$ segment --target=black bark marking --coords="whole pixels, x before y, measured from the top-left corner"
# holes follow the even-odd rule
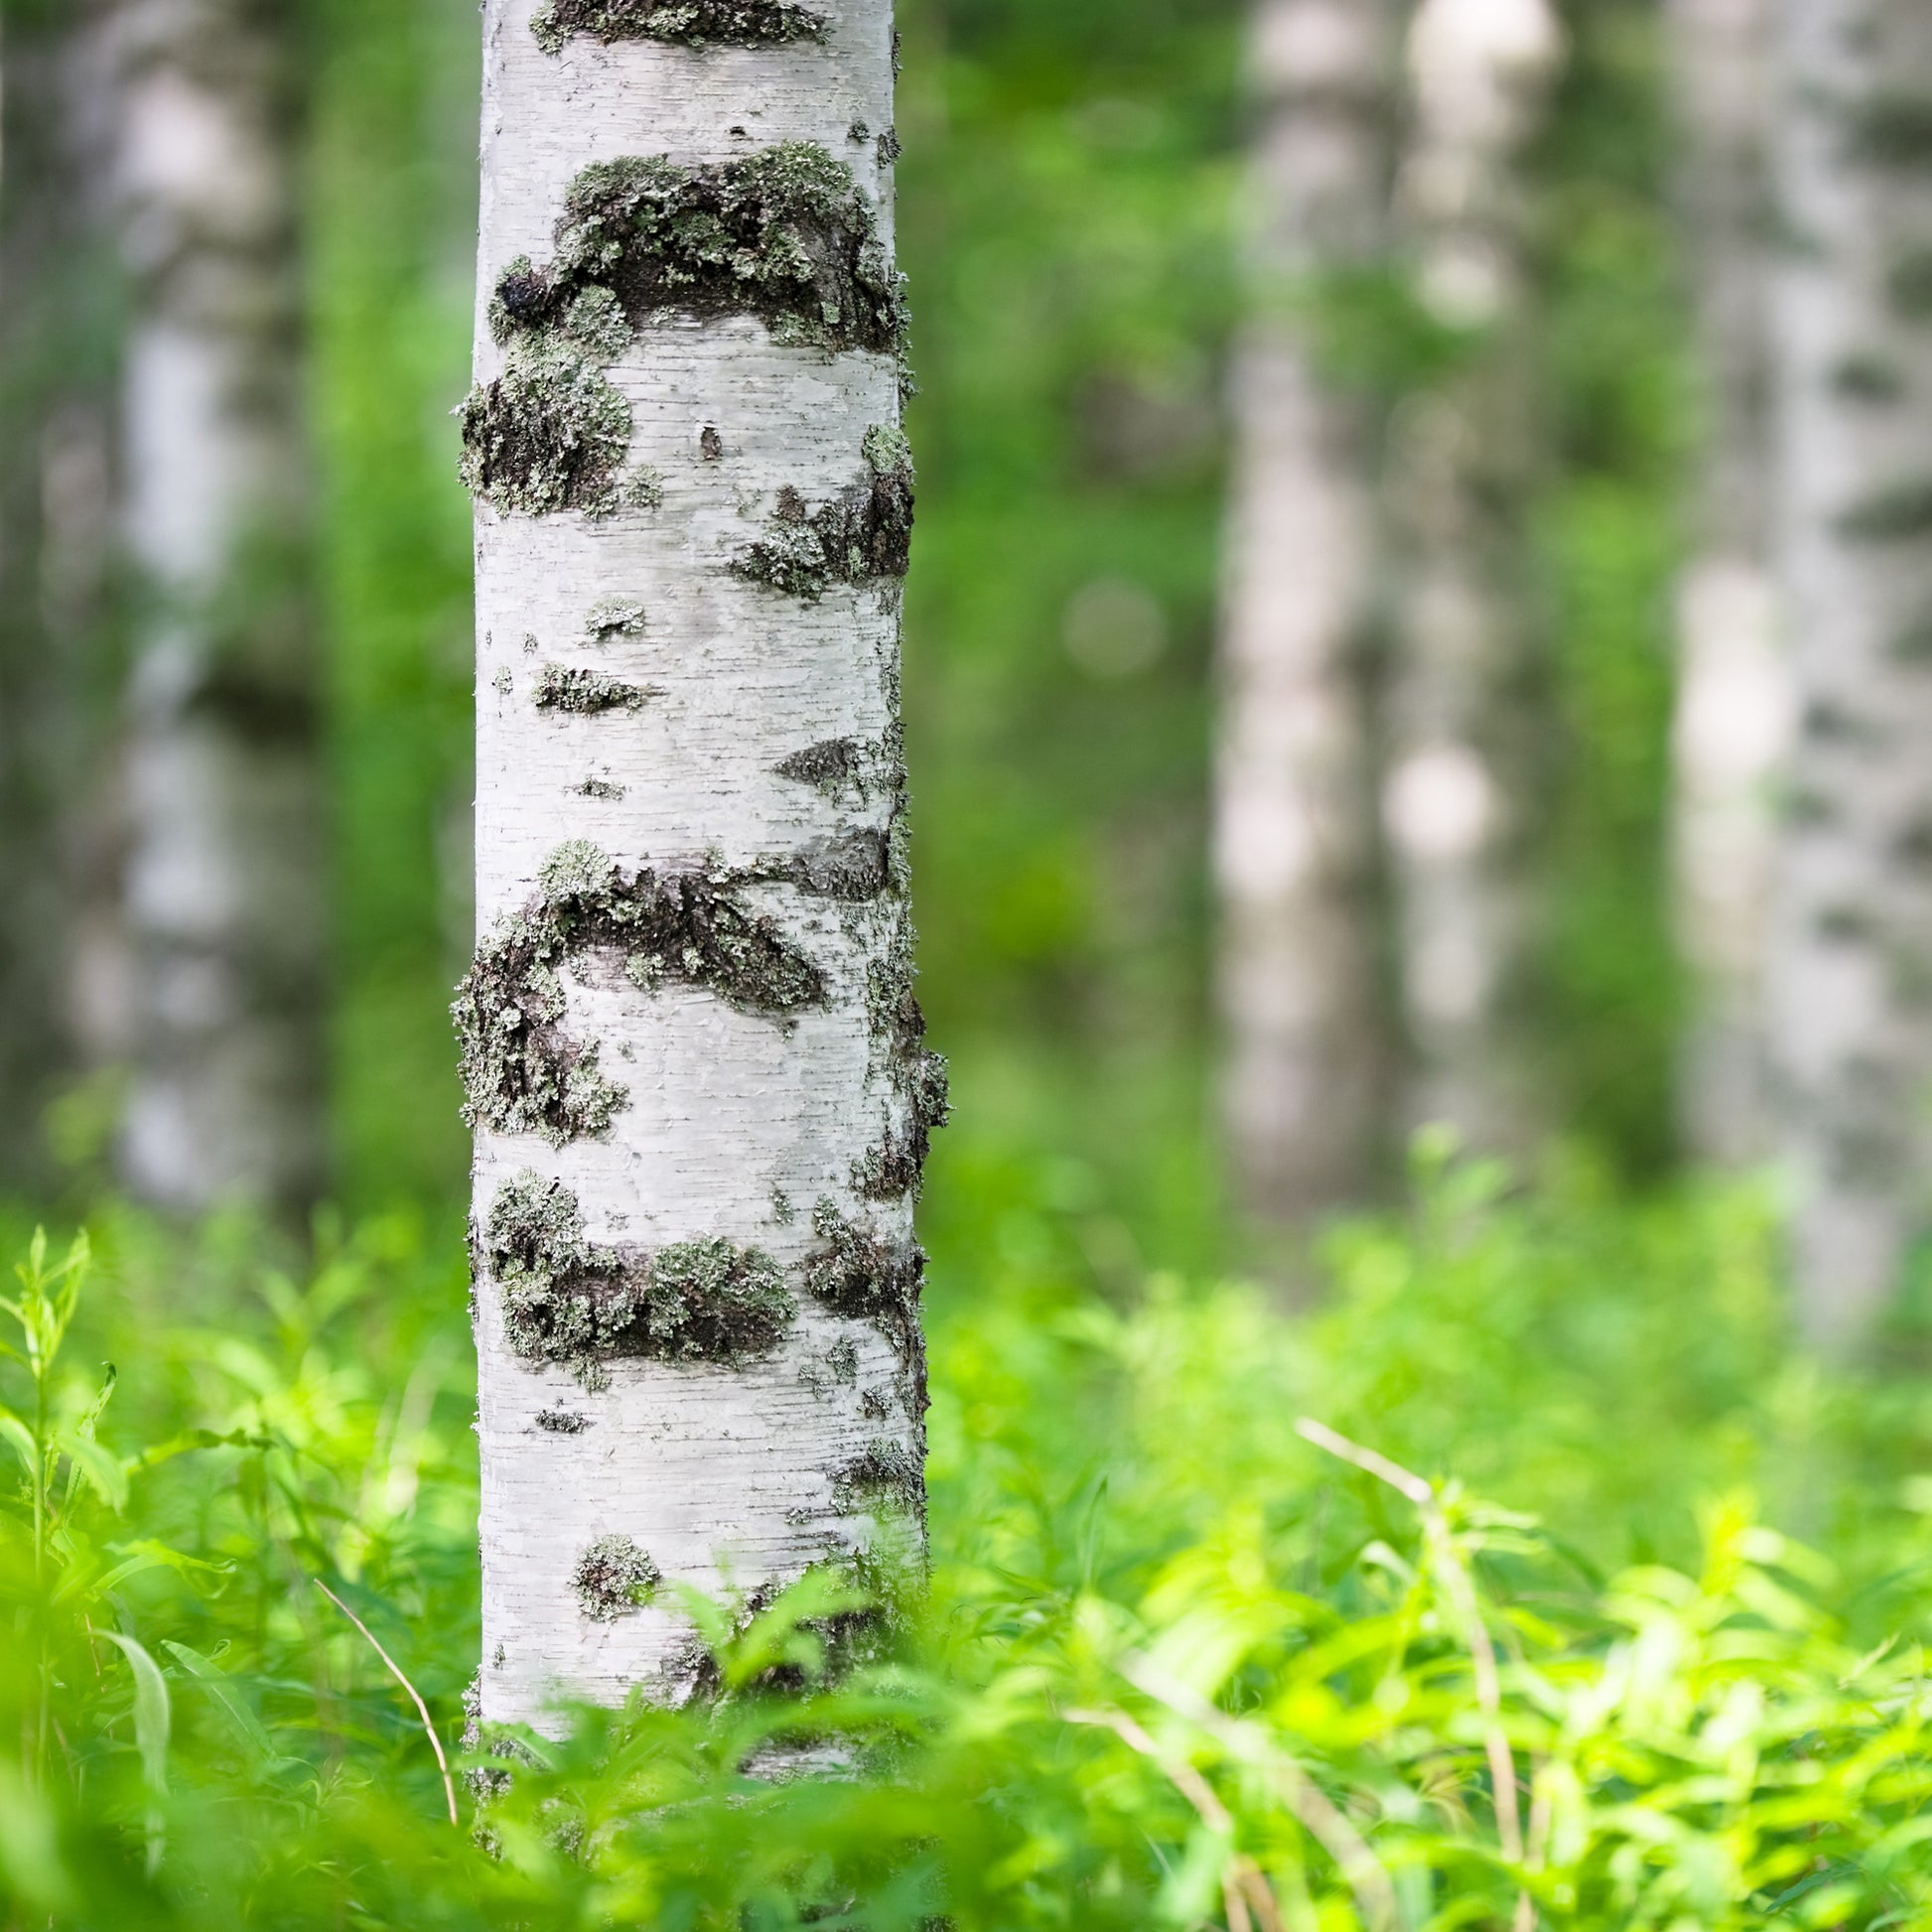
[[[1899,483],[1875,490],[1843,512],[1837,520],[1838,533],[1850,540],[1863,542],[1907,541],[1932,535],[1932,477]]]
[[[1857,160],[1896,168],[1932,168],[1932,94],[1896,91],[1875,93],[1844,110],[1843,116],[1850,154]]]

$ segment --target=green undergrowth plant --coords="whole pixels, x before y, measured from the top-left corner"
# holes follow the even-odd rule
[[[1445,1161],[1423,1173],[1412,1211],[1336,1235],[1322,1312],[1287,1318],[1255,1291],[1157,1279],[1132,1296],[1099,1292],[1080,1255],[1108,1251],[1066,1179],[1009,1193],[979,1277],[935,1282],[932,1568],[916,1600],[887,1604],[890,1644],[841,1639],[870,1606],[861,1581],[815,1573],[787,1591],[717,1602],[662,1582],[690,1618],[700,1694],[682,1708],[559,1709],[541,1731],[465,1730],[464,1689],[476,1662],[473,1457],[458,1243],[397,1218],[321,1231],[305,1267],[273,1265],[268,1237],[234,1223],[172,1236],[119,1212],[62,1255],[37,1237],[6,1305],[0,1426],[11,1461],[0,1518],[0,1928],[600,1927],[1225,1928],[1225,1932],[1905,1926],[1932,1923],[1927,1580],[1914,1398],[1888,1383],[1837,1386],[1791,1358],[1777,1329],[1762,1204],[1734,1191],[1632,1210],[1573,1173],[1515,1195],[1492,1173]],[[1829,1557],[1788,1533],[1803,1514]]]

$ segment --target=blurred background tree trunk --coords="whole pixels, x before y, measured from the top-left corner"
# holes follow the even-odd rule
[[[1376,927],[1367,659],[1376,582],[1378,408],[1364,381],[1347,386],[1325,362],[1321,315],[1338,279],[1376,273],[1386,255],[1395,51],[1392,21],[1379,0],[1263,0],[1252,21],[1249,62],[1255,117],[1249,171],[1249,316],[1238,344],[1229,396],[1235,443],[1219,664],[1214,849],[1219,917],[1217,972],[1224,1036],[1223,1121],[1234,1175],[1244,1206],[1265,1219],[1286,1221],[1364,1197],[1376,1175],[1387,1051]]]
[[[0,56],[0,438],[9,458],[0,469],[0,891],[9,909],[0,955],[0,1184],[19,1190],[46,1186],[52,1176],[48,1108],[80,1065],[89,1015],[86,933],[90,917],[110,895],[102,791],[88,782],[96,740],[95,703],[109,674],[112,558],[111,434],[116,303],[107,203],[115,113],[103,3],[8,13]]]
[[[1399,592],[1387,670],[1382,816],[1388,854],[1400,995],[1413,1060],[1405,1113],[1410,1126],[1446,1121],[1477,1149],[1524,1152],[1540,1125],[1519,1010],[1533,918],[1527,864],[1540,722],[1524,532],[1534,472],[1536,402],[1523,338],[1529,293],[1523,255],[1528,191],[1521,171],[1561,56],[1560,28],[1545,0],[1422,0],[1408,33],[1409,121],[1395,199],[1400,232],[1426,313],[1462,345],[1445,375],[1416,389],[1393,421],[1387,474]]]
[[[302,403],[295,161],[299,131],[293,11],[276,0],[124,0],[119,16],[122,239],[132,293],[123,389],[124,534],[134,573],[135,626],[125,745],[126,1047],[133,1067],[121,1148],[125,1181],[142,1197],[191,1210],[235,1195],[297,1208],[321,1185],[324,902],[317,690],[312,655],[308,539],[310,482]]]
[[[1679,1071],[1679,1114],[1686,1147],[1702,1160],[1734,1166],[1765,1156],[1771,1144],[1762,986],[1779,803],[1775,794],[1789,733],[1789,672],[1770,568],[1769,527],[1771,485],[1768,390],[1771,200],[1767,178],[1769,0],[1672,0],[1669,22],[1681,144],[1679,202],[1697,320],[1698,366],[1704,393],[1703,444],[1691,509],[1690,557],[1679,587],[1678,688],[1673,736],[1672,852],[1676,928],[1689,988],[1690,1009]]]
[[[1773,127],[1781,245],[1774,312],[1778,460],[1777,549],[1790,617],[1797,721],[1771,950],[1770,1011],[1782,1140],[1795,1189],[1793,1240],[1800,1317],[1820,1342],[1849,1345],[1877,1318],[1923,1220],[1932,1149],[1932,11],[1916,0],[1779,0],[1780,91]]]

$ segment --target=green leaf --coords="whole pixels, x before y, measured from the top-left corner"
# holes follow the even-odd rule
[[[53,1599],[58,1603],[83,1589],[90,1600],[101,1598],[128,1578],[156,1568],[169,1568],[181,1573],[200,1571],[219,1575],[231,1571],[232,1564],[191,1557],[150,1539],[132,1545],[124,1544],[112,1546],[128,1553],[105,1574],[92,1578],[78,1566],[64,1579]]]
[[[137,1639],[119,1632],[101,1630],[98,1634],[121,1649],[128,1660],[136,1688],[133,1712],[137,1748],[142,1760],[144,1781],[156,1796],[164,1796],[167,1789],[167,1761],[171,1720],[169,1694],[163,1672],[147,1650]]]
[[[89,1437],[78,1434],[72,1427],[59,1430],[55,1438],[55,1448],[67,1456],[104,1503],[117,1513],[126,1506],[129,1488],[127,1472],[122,1462]]]
[[[171,1725],[171,1709],[166,1680],[151,1654],[133,1637],[105,1629],[98,1634],[124,1651],[134,1679],[133,1715],[137,1749],[142,1760],[143,1778],[153,1800],[146,1817],[147,1868],[150,1878],[158,1870],[165,1845],[165,1822],[158,1802],[166,1796],[168,1748]]]
[[[40,1465],[39,1450],[33,1435],[24,1422],[12,1414],[0,1411],[0,1437],[12,1446],[20,1458],[30,1482],[38,1479]]]
[[[265,1727],[239,1695],[224,1672],[209,1659],[187,1645],[164,1639],[161,1646],[205,1688],[212,1700],[225,1714],[243,1739],[264,1763],[275,1756],[273,1741]]]

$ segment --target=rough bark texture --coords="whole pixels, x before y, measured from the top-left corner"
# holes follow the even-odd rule
[[[296,121],[289,12],[275,0],[129,0],[119,13],[124,252],[135,289],[124,381],[125,525],[140,611],[129,701],[125,900],[130,956],[132,1078],[122,1149],[126,1180],[147,1198],[191,1210],[236,1194],[295,1206],[313,1194],[321,1174],[321,990],[324,923],[316,700],[305,578],[306,450],[301,418],[294,206]]]
[[[1673,868],[1676,929],[1690,980],[1691,1008],[1680,1067],[1679,1108],[1686,1145],[1702,1159],[1733,1165],[1765,1156],[1770,1144],[1762,982],[1776,840],[1776,789],[1788,738],[1789,676],[1769,564],[1770,463],[1768,391],[1771,196],[1765,169],[1768,104],[1768,0],[1672,0],[1670,22],[1682,144],[1680,200],[1689,269],[1696,295],[1705,400],[1704,447],[1694,495],[1693,552],[1680,587],[1678,691],[1674,731]]]
[[[1932,314],[1925,271],[1932,250],[1932,11],[1913,0],[1778,0],[1781,95],[1774,124],[1782,238],[1774,308],[1778,466],[1777,551],[1790,613],[1797,721],[1774,920],[1770,1009],[1781,1138],[1796,1188],[1794,1246],[1801,1315],[1820,1340],[1848,1343],[1869,1324],[1896,1281],[1906,1244],[1923,1225],[1932,1150]]]
[[[1220,921],[1217,983],[1227,1045],[1222,1109],[1233,1167],[1249,1209],[1285,1220],[1362,1197],[1374,1177],[1384,1062],[1372,882],[1373,822],[1365,662],[1374,591],[1376,419],[1366,394],[1338,387],[1323,369],[1313,308],[1327,278],[1372,268],[1386,242],[1393,33],[1382,6],[1358,0],[1265,0],[1254,17],[1250,66],[1258,112],[1250,170],[1251,272],[1256,310],[1239,343],[1230,391],[1236,442],[1221,643],[1214,843]]]
[[[1530,402],[1520,342],[1524,300],[1520,162],[1559,58],[1559,28],[1545,0],[1422,0],[1409,33],[1410,137],[1398,184],[1397,210],[1423,302],[1444,326],[1469,332],[1472,346],[1453,373],[1404,404],[1391,437],[1390,498],[1398,545],[1399,605],[1389,670],[1382,809],[1394,900],[1400,989],[1415,1063],[1406,1110],[1410,1123],[1449,1122],[1481,1148],[1521,1148],[1536,1129],[1519,1029],[1511,1024],[1529,939],[1525,848],[1529,827],[1535,676],[1518,546],[1531,471]]]
[[[707,38],[668,35],[672,9],[610,10],[488,0],[477,387],[463,417],[478,497],[480,953],[458,1003],[473,1123],[483,1473],[483,1724],[540,1720],[559,1690],[616,1703],[633,1686],[676,1698],[699,1683],[688,1627],[658,1582],[763,1593],[822,1562],[869,1564],[919,1521],[924,1396],[911,1195],[944,1091],[912,991],[897,703],[899,596],[913,481],[899,425],[899,305],[891,263],[891,182],[880,144],[853,133],[892,122],[891,0],[846,0],[821,32],[767,32],[784,8],[700,8]],[[494,404],[512,373],[524,387],[516,436]]]

